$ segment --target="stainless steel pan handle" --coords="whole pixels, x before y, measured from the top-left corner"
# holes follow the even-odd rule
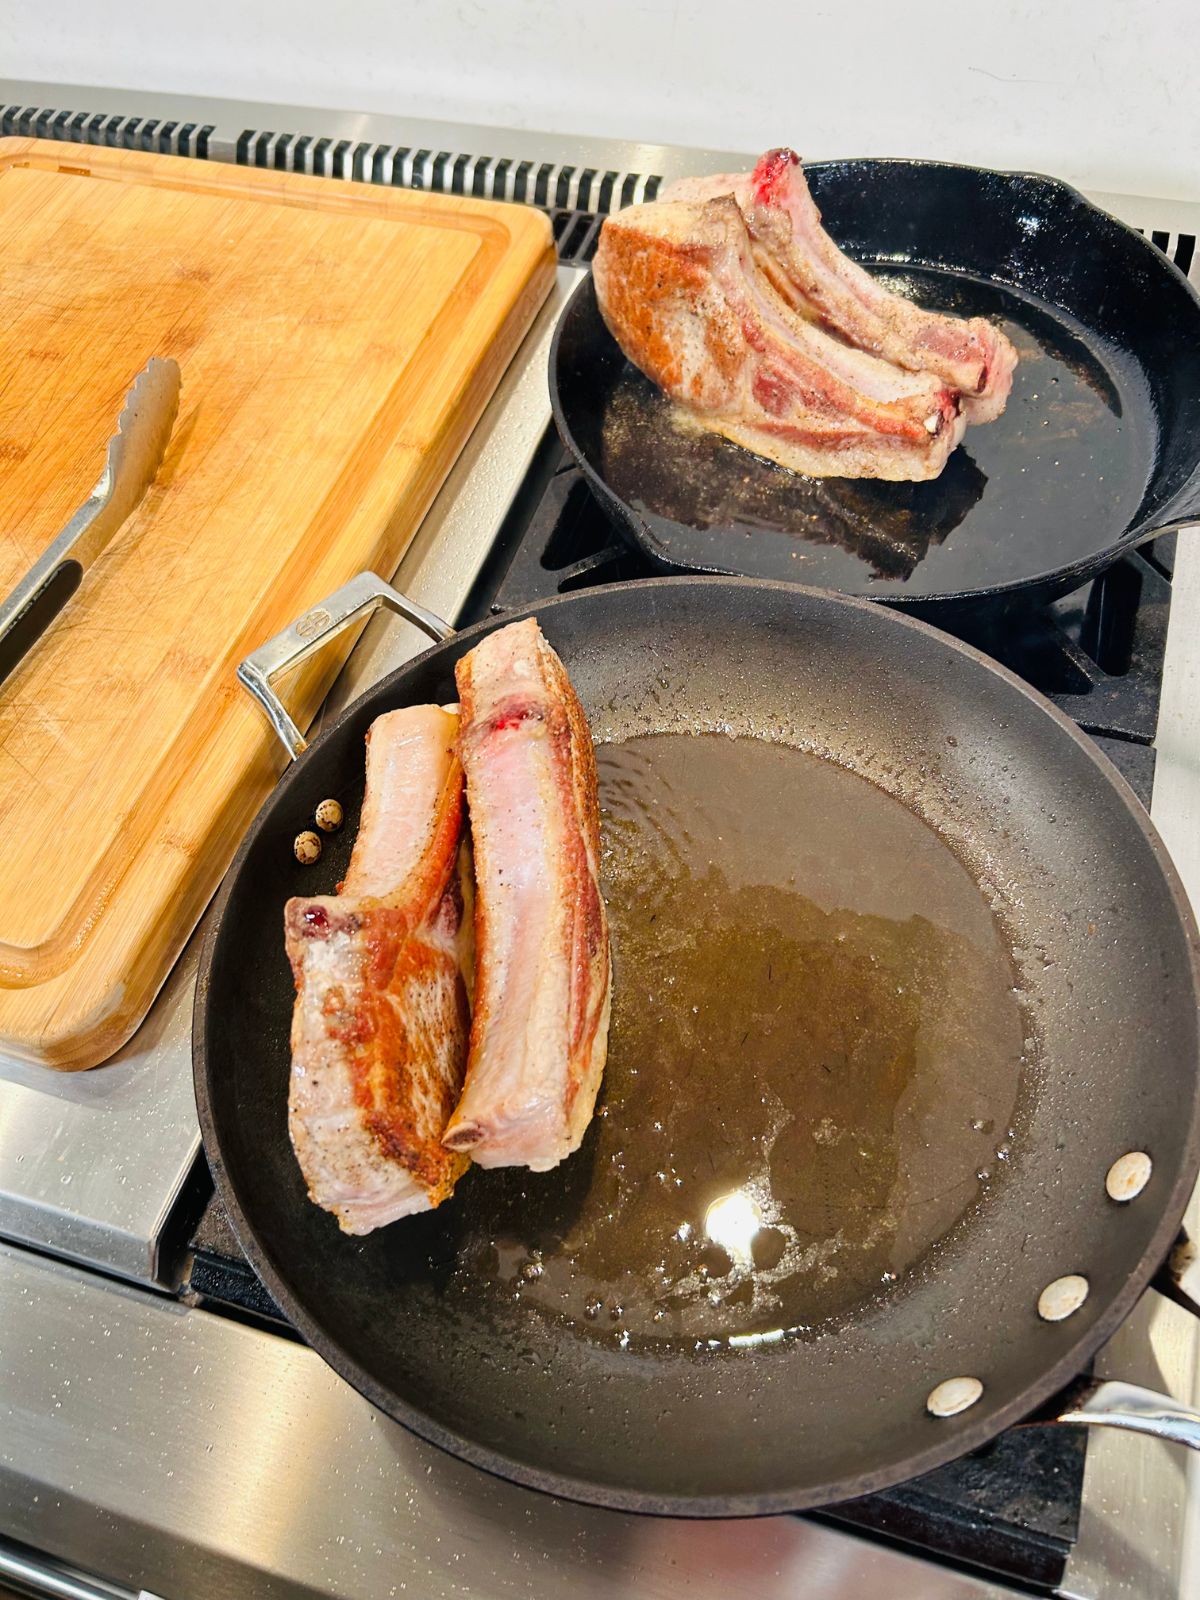
[[[393,611],[439,642],[451,637],[455,630],[433,613],[406,597],[373,572],[360,573],[246,657],[237,669],[238,679],[256,700],[293,760],[305,751],[308,743],[271,685],[273,680],[319,651],[330,640],[382,607]]]
[[[1050,1402],[1046,1410],[1029,1419],[1034,1424],[1078,1423],[1108,1427],[1151,1436],[1200,1451],[1200,1412],[1159,1392],[1118,1380],[1088,1376],[1077,1379]],[[1152,1283],[1154,1289],[1200,1319],[1200,1253],[1182,1228],[1174,1246]]]
[[[1053,1422],[1104,1426],[1152,1436],[1200,1451],[1200,1413],[1160,1393],[1126,1382],[1092,1377],[1076,1380],[1055,1402]]]

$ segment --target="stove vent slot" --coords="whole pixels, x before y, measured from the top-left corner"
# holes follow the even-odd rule
[[[662,182],[661,176],[529,161],[497,156],[307,137],[246,128],[236,141],[237,164],[379,183],[393,186],[535,205],[552,213],[586,213],[604,215],[625,205],[655,199]]]
[[[602,217],[583,211],[554,210],[551,214],[552,226],[560,260],[571,263],[586,264],[591,262],[597,248]]]
[[[214,126],[159,119],[0,104],[0,135],[44,138],[100,146],[142,150],[207,159]]]
[[[1193,270],[1198,264],[1196,260],[1196,249],[1197,239],[1195,235],[1185,233],[1171,236],[1166,249],[1170,258],[1179,269],[1194,282],[1200,281],[1200,274]]]
[[[1200,263],[1196,256],[1197,236],[1189,233],[1172,233],[1162,230],[1150,230],[1149,237],[1151,242],[1165,253],[1168,257],[1190,281],[1200,287]],[[1146,229],[1137,229],[1139,233],[1146,237]]]

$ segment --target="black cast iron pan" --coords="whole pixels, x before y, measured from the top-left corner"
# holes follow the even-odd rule
[[[938,480],[921,484],[801,478],[718,437],[679,430],[668,399],[624,359],[601,319],[590,277],[576,289],[558,325],[550,356],[550,394],[559,433],[616,525],[663,571],[721,572],[798,582],[887,602],[931,618],[1050,599],[1076,588],[1154,532],[1200,515],[1200,297],[1159,249],[1055,179],[917,161],[859,160],[816,164],[805,170],[827,228],[848,254],[881,272],[894,287],[937,309],[998,320],[1022,355],[1008,407],[999,421],[969,430]]]
[[[462,1268],[469,1235],[503,1213],[509,1245],[545,1245],[545,1218],[569,1213],[592,1182],[596,1123],[574,1158],[551,1174],[472,1171],[441,1210],[352,1240],[307,1199],[285,1129],[292,989],[280,933],[288,895],[330,891],[343,871],[362,799],[363,736],[374,716],[400,705],[454,698],[453,665],[496,621],[446,639],[372,688],[289,769],[256,820],[223,885],[203,954],[195,1014],[195,1082],[204,1142],[220,1194],[251,1261],[289,1318],[325,1359],[377,1406],[456,1455],[525,1484],[587,1502],[657,1513],[730,1516],[804,1508],[882,1489],[979,1445],[1053,1396],[1125,1317],[1169,1247],[1196,1177],[1199,1145],[1197,932],[1175,873],[1142,807],[1096,750],[1049,704],[983,655],[887,609],[784,584],[698,577],[647,581],[578,593],[537,607],[539,624],[564,658],[600,743],[651,731],[723,731],[800,744],[858,772],[928,820],[992,896],[1018,958],[1040,1054],[1007,1178],[940,1247],[936,1262],[810,1335],[740,1349],[641,1339],[622,1349],[607,1321],[584,1326]],[[323,797],[342,799],[348,828],[315,869],[297,865],[291,843]],[[326,603],[289,631],[291,658],[387,587],[372,579],[351,605]],[[1150,1154],[1153,1175],[1137,1199],[1118,1205],[1105,1195],[1109,1165],[1130,1150]],[[1043,1287],[1067,1273],[1086,1276],[1091,1292],[1073,1317],[1050,1324],[1035,1309]],[[983,1382],[982,1398],[958,1416],[935,1420],[925,1400],[940,1380],[966,1375]],[[730,1083],[754,1085],[751,1026],[745,1051],[730,1067]],[[723,1146],[741,1135],[713,1104],[701,1109]],[[689,1096],[689,1060],[672,1063],[674,1096]]]

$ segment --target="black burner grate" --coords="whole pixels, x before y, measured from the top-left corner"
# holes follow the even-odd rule
[[[822,1512],[821,1519],[854,1528],[915,1550],[999,1575],[1033,1592],[1053,1593],[1061,1583],[1067,1558],[1077,1536],[1086,1444],[1086,1428],[1014,1428],[979,1451],[892,1490]]]

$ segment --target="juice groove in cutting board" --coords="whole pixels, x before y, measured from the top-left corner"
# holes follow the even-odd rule
[[[151,355],[174,356],[183,371],[180,410],[165,460],[145,498],[54,623],[0,690],[0,786],[6,825],[0,860],[0,1048],[62,1068],[90,1067],[113,1052],[141,1021],[283,762],[234,674],[240,658],[357,571],[372,567],[390,576],[552,282],[555,260],[547,218],[528,208],[149,155],[11,139],[0,142],[0,227],[7,261],[0,285],[0,592],[11,588],[93,487],[128,384]],[[297,672],[283,688],[302,727],[314,712],[353,640],[348,637]]]

